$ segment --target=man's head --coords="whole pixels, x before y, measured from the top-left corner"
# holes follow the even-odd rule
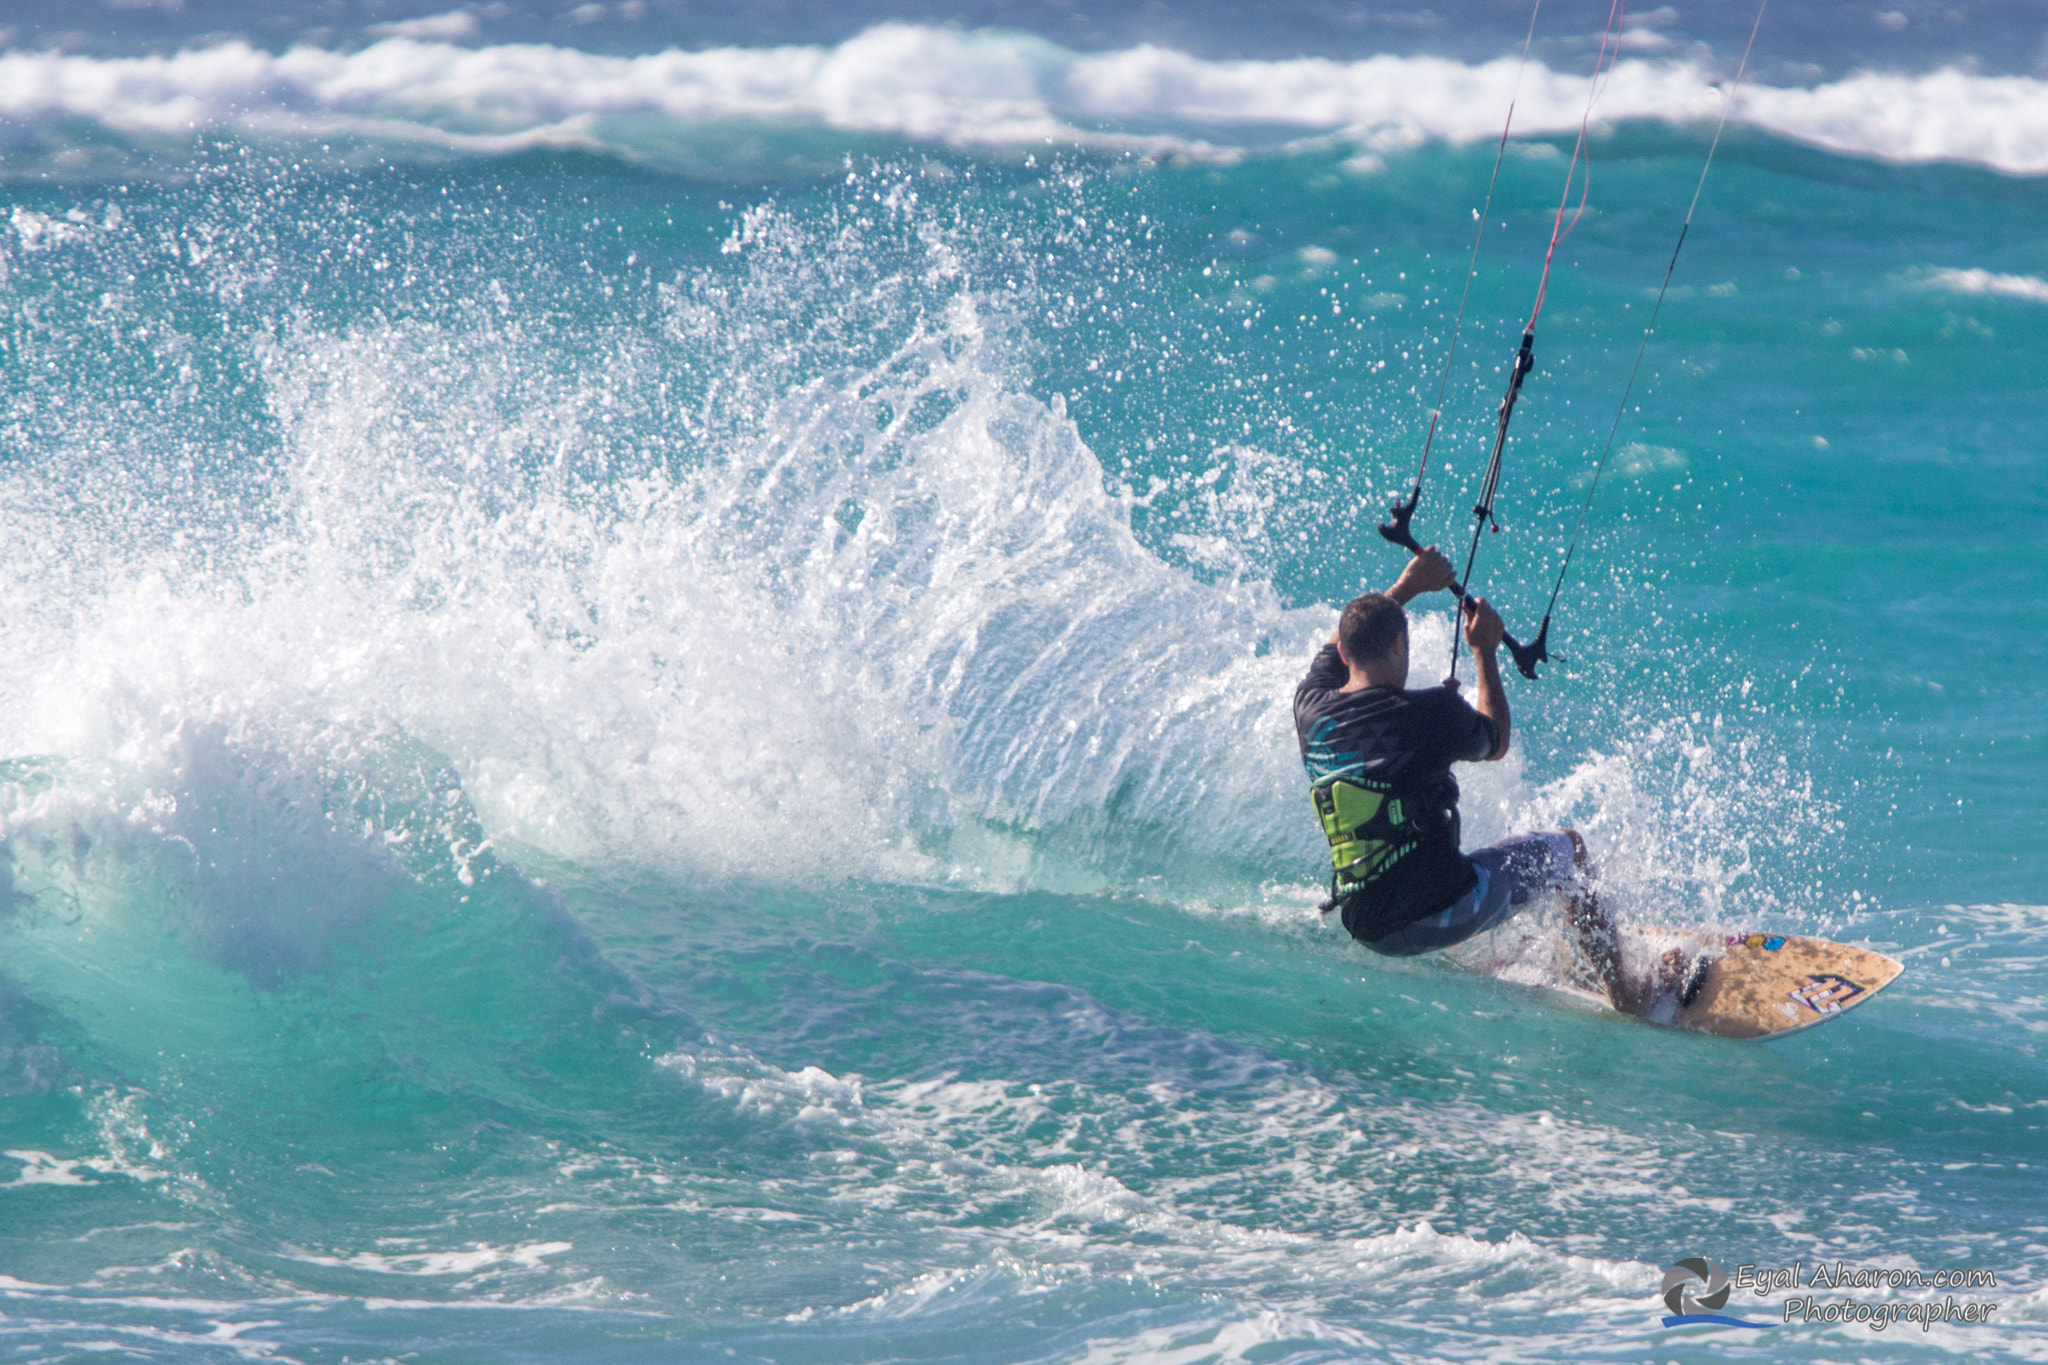
[[[1346,662],[1354,669],[1399,686],[1406,679],[1408,631],[1405,612],[1400,604],[1380,593],[1367,593],[1351,601],[1343,611],[1338,628],[1339,648]]]

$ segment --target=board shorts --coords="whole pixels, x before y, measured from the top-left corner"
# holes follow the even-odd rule
[[[1364,943],[1367,948],[1384,955],[1411,956],[1455,945],[1498,924],[1522,905],[1546,891],[1574,888],[1578,883],[1572,837],[1558,830],[1518,835],[1470,853],[1477,877],[1476,885],[1446,909]]]

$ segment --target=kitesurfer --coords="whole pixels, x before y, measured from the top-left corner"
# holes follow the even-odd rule
[[[1298,737],[1320,823],[1331,844],[1334,873],[1330,902],[1348,931],[1375,952],[1404,957],[1451,946],[1497,924],[1537,896],[1554,889],[1565,894],[1565,914],[1617,1009],[1642,1014],[1650,993],[1623,980],[1613,929],[1594,892],[1595,871],[1583,838],[1570,829],[1521,834],[1465,855],[1460,849],[1459,789],[1450,764],[1502,760],[1510,750],[1511,718],[1497,657],[1504,631],[1497,612],[1483,597],[1465,597],[1462,628],[1478,669],[1472,704],[1451,685],[1409,689],[1407,603],[1422,594],[1452,588],[1458,580],[1451,562],[1432,545],[1415,554],[1386,593],[1368,593],[1350,602],[1296,690],[1294,708]]]

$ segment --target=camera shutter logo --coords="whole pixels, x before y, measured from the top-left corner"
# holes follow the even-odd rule
[[[1764,1329],[1772,1324],[1752,1321],[1718,1312],[1727,1304],[1731,1291],[1728,1277],[1719,1263],[1704,1257],[1689,1257],[1681,1259],[1666,1270],[1661,1287],[1662,1299],[1671,1312],[1661,1320],[1665,1327],[1706,1324]]]
[[[1731,1292],[1727,1275],[1718,1263],[1707,1258],[1690,1257],[1681,1259],[1666,1271],[1662,1283],[1662,1297],[1673,1315],[1687,1316],[1715,1313],[1726,1305]],[[1700,1287],[1704,1292],[1695,1295],[1694,1286]]]

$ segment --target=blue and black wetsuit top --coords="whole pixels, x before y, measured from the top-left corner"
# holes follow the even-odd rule
[[[1347,931],[1367,941],[1442,911],[1477,883],[1471,862],[1460,852],[1459,791],[1450,763],[1487,760],[1498,746],[1498,728],[1450,689],[1373,687],[1343,693],[1350,672],[1335,644],[1325,644],[1295,693],[1294,710],[1298,737],[1320,824],[1332,845],[1333,881]]]

